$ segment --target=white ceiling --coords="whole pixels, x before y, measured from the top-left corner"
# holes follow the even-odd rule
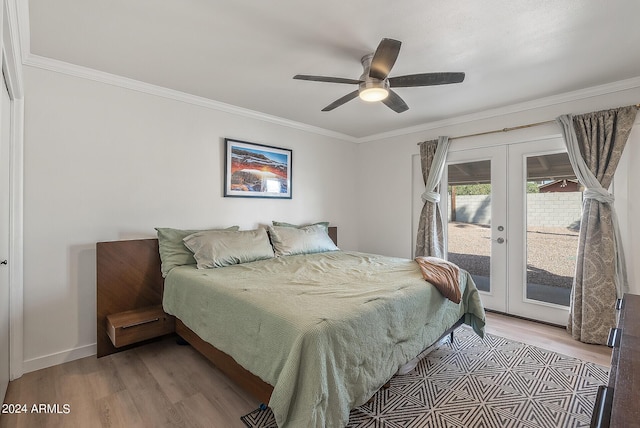
[[[355,137],[360,138],[640,76],[640,0],[455,0],[324,0],[320,1],[284,0],[29,0],[30,54],[79,65]],[[323,107],[353,90],[356,86],[293,80],[294,74],[311,74],[358,79],[362,71],[359,58],[374,51],[383,36],[402,41],[402,49],[390,76],[439,71],[466,72],[463,84],[395,89],[411,109],[398,115],[381,103],[367,103],[357,98],[330,112],[320,112]]]

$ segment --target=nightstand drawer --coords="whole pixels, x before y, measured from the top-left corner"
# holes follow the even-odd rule
[[[107,334],[116,348],[171,333],[175,331],[175,321],[174,317],[169,315],[164,312],[161,305],[148,307],[107,315],[106,322]]]

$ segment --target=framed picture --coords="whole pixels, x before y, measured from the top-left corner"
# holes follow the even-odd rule
[[[281,198],[291,199],[292,150],[257,144],[225,138],[225,178],[224,197]]]

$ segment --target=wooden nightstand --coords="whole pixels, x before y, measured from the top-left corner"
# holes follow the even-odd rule
[[[96,295],[96,324],[97,354],[98,358],[127,349],[137,344],[115,347],[107,332],[108,328],[107,317],[127,311],[136,310],[158,306],[162,304],[163,294],[163,282],[159,252],[158,239],[144,239],[104,242],[97,242],[96,247]]]
[[[113,344],[116,348],[175,332],[175,320],[173,316],[166,314],[163,310],[161,305],[157,305],[111,314],[106,317],[106,327],[107,333]]]

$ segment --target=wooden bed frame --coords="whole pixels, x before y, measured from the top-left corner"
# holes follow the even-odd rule
[[[161,266],[157,239],[146,239],[105,242],[97,242],[97,358],[138,346],[142,343],[119,348],[115,348],[108,337],[106,327],[106,316],[110,314],[139,308],[161,304],[164,281],[161,275]],[[178,319],[176,319],[176,333],[185,340],[239,386],[252,395],[262,403],[268,404],[273,387],[238,364],[233,358],[202,339]],[[453,331],[463,323],[464,316],[434,343],[449,335],[453,341]],[[329,227],[329,235],[337,246],[337,227]]]
[[[221,351],[202,339],[194,332],[186,326],[178,319],[176,319],[176,333],[202,354],[239,386],[259,400],[260,403],[268,404],[274,387],[261,379],[238,364],[232,357]],[[453,341],[453,334],[454,330],[464,323],[464,316],[449,329],[440,336],[431,346],[438,342],[446,336],[450,336],[451,344]]]

